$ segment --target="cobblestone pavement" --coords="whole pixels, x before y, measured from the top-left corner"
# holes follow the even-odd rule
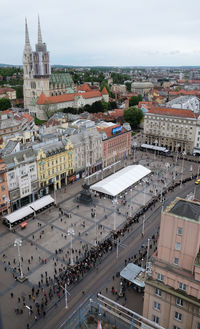
[[[22,230],[18,227],[14,233],[10,232],[3,224],[0,224],[0,290],[1,302],[0,310],[1,314],[0,321],[0,328],[26,328],[26,324],[34,314],[30,315],[29,309],[23,307],[23,301],[27,305],[34,305],[35,301],[31,296],[31,290],[38,287],[38,283],[46,277],[52,277],[59,270],[65,270],[70,263],[71,259],[75,260],[83,256],[86,250],[96,245],[96,241],[99,241],[105,238],[115,226],[118,227],[126,221],[127,216],[132,216],[137,210],[151,199],[155,195],[159,193],[174,180],[179,181],[193,174],[198,171],[198,164],[180,160],[176,162],[171,158],[167,158],[147,153],[136,151],[136,161],[152,170],[152,173],[149,178],[138,184],[130,191],[119,197],[117,207],[120,212],[114,215],[115,209],[111,200],[107,198],[94,197],[95,203],[95,207],[82,205],[77,206],[76,198],[81,189],[82,180],[76,182],[63,189],[56,192],[56,199],[58,206],[37,215],[35,219],[29,220],[26,229]],[[13,245],[16,238],[22,239],[21,255],[23,260],[22,265],[23,271],[28,279],[22,284],[15,280],[14,268],[18,269],[18,259],[17,248]],[[60,206],[70,217],[59,213]],[[70,237],[67,233],[69,229],[73,229],[74,235]],[[14,314],[16,309],[22,310],[23,314]],[[125,164],[132,164],[134,159],[128,159]],[[91,216],[92,208],[95,209],[96,216]],[[125,195],[126,201],[126,205],[121,205]],[[72,243],[73,252],[71,255],[71,241]]]

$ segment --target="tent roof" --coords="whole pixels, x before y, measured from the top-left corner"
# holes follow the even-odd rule
[[[47,195],[31,203],[30,206],[34,211],[41,210],[39,209],[43,208],[48,205],[55,202],[55,200],[49,195]]]
[[[141,165],[131,165],[104,179],[95,184],[90,187],[91,189],[114,197],[134,184],[146,176],[151,173],[151,170]]]
[[[11,223],[11,224],[22,219],[27,216],[31,214],[34,214],[33,208],[32,210],[29,205],[24,207],[23,207],[17,210],[10,214],[5,216],[6,220]]]
[[[145,269],[136,265],[132,263],[130,263],[120,272],[120,276],[131,282],[136,285],[140,287],[145,287],[144,276]]]

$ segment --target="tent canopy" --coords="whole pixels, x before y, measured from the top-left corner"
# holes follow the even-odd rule
[[[141,165],[131,165],[104,179],[91,186],[90,189],[104,194],[109,195],[114,197],[128,188],[139,181],[146,176],[151,173],[151,170]]]
[[[32,208],[31,210],[30,206],[26,206],[24,207],[23,207],[17,210],[10,214],[5,216],[5,218],[8,222],[12,224],[13,223],[17,221],[21,220],[27,216],[28,216],[35,213]]]
[[[120,272],[120,276],[131,282],[136,285],[143,288],[145,287],[144,276],[145,269],[136,265],[137,264],[130,263]]]
[[[47,195],[31,203],[30,206],[34,211],[37,211],[41,209],[50,204],[54,203],[56,201],[49,195]]]

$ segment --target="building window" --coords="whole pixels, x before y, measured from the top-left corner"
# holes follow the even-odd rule
[[[179,282],[179,289],[185,291],[186,291],[186,284],[182,283],[183,282]]]
[[[162,281],[164,280],[164,278],[163,274],[157,273],[157,280]]]
[[[2,185],[1,187],[1,191],[5,191],[5,186]]]
[[[177,233],[178,235],[182,235],[182,228],[180,227],[177,228]]]
[[[159,317],[154,315],[152,317],[152,321],[158,324],[159,322]]]
[[[176,320],[181,321],[182,319],[182,314],[178,312],[175,312],[175,318]]]
[[[177,242],[176,243],[175,249],[177,250],[181,250],[181,243]]]
[[[182,299],[178,297],[176,299],[176,305],[183,307],[183,303],[184,303]]]
[[[159,296],[160,298],[162,294],[162,291],[160,289],[156,288],[155,289],[155,295]]]
[[[175,325],[174,324],[173,329],[181,329]]]
[[[174,260],[174,264],[177,265],[179,264],[179,258],[176,258],[175,256]]]
[[[160,310],[160,303],[159,303],[155,301],[154,302],[154,309],[161,311]]]

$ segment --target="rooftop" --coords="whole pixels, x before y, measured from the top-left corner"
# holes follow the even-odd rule
[[[158,107],[152,106],[150,110],[149,110],[147,114],[151,114],[164,115],[169,116],[180,117],[191,118],[196,119],[196,115],[190,110],[182,109],[168,108],[162,107]]]
[[[199,221],[200,219],[200,203],[198,202],[191,201],[187,200],[178,200],[175,204],[168,212],[176,215],[180,217],[191,219],[197,221]]]

